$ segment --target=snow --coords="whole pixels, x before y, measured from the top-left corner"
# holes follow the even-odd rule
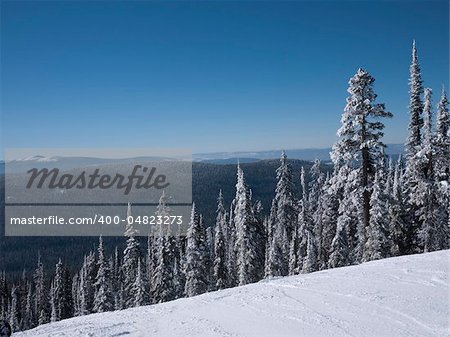
[[[48,157],[40,155],[33,155],[35,156],[30,156],[23,158],[17,159],[14,161],[23,162],[29,161],[42,162],[52,162],[57,161],[57,159],[53,157]]]
[[[308,274],[262,281],[258,283],[155,305],[81,317],[44,325],[32,330],[14,335],[18,337],[93,336],[161,336],[167,337],[218,336],[254,337],[275,336],[317,337],[322,336],[397,336],[450,336],[450,297],[448,276],[450,257],[450,250],[423,254],[399,257],[370,262],[361,265],[334,269]]]

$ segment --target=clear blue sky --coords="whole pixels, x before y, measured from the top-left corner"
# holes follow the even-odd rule
[[[412,39],[416,38],[425,85],[434,88],[436,103],[442,84],[448,86],[449,66],[449,2],[359,2],[355,1],[323,2],[171,2],[115,1],[1,2],[2,147],[190,147],[196,152],[281,149],[316,147],[328,147],[334,142],[347,95],[347,82],[360,66],[366,69],[376,78],[375,89],[380,99],[395,116],[387,125],[385,141],[389,143],[403,143],[406,137],[409,69]]]

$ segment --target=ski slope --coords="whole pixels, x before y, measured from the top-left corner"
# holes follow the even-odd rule
[[[26,332],[12,335],[19,337],[44,337],[64,336],[68,337],[107,336],[213,337],[262,337],[267,336],[276,337],[363,336],[391,337],[408,336],[450,336],[450,311],[449,272],[450,250],[431,253],[386,259],[349,267],[323,271],[310,274],[262,281],[256,284],[211,293],[161,304],[102,314],[94,314],[45,325]]]

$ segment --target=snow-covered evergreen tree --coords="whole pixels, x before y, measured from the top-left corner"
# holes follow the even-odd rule
[[[287,160],[285,152],[283,150],[280,161],[280,166],[276,169],[277,183],[268,223],[269,225],[267,247],[267,254],[265,272],[265,276],[286,276],[289,272],[289,265],[291,260],[295,260],[295,256],[289,256],[297,252],[291,251],[290,246],[295,244],[296,238],[293,238],[296,227],[297,214],[296,203],[293,192],[293,187],[291,167]]]
[[[404,216],[404,212],[406,200],[403,191],[403,179],[402,158],[400,155],[395,167],[391,193],[389,196],[387,208],[388,212],[389,230],[391,238],[391,246],[390,255],[394,256],[398,256],[401,252],[406,250],[404,238],[405,229]]]
[[[200,216],[198,215],[194,203],[192,207],[191,217],[187,234],[186,258],[185,267],[186,282],[185,285],[185,294],[189,297],[197,295],[206,292],[208,288],[208,284],[205,261],[207,252],[206,251],[206,236],[205,229],[200,220]]]
[[[344,183],[343,193],[339,205],[339,214],[337,220],[337,228],[331,246],[330,260],[333,252],[337,249],[337,254],[347,258],[339,261],[351,263],[358,263],[363,255],[363,251],[366,238],[364,223],[361,218],[362,206],[361,189],[359,180],[360,176],[358,170],[353,170],[346,166],[342,166],[337,176]],[[340,245],[345,241],[342,235],[337,229],[341,230],[341,226],[346,231],[345,240],[347,246],[344,250]]]
[[[448,105],[449,105],[448,99],[444,88],[443,88],[440,100],[438,106],[437,114],[435,142],[436,154],[436,161],[435,166],[437,179],[441,181],[450,181],[450,137],[449,133],[450,125],[450,121]]]
[[[282,274],[283,261],[282,256],[281,245],[277,243],[279,237],[286,237],[283,240],[287,240],[285,228],[282,227],[280,228],[275,227],[277,214],[277,201],[273,198],[269,217],[267,218],[265,227],[266,229],[266,238],[267,236],[265,259],[265,277],[270,277],[283,275]]]
[[[86,315],[92,313],[93,311],[94,294],[95,294],[94,288],[95,276],[96,276],[95,269],[96,264],[95,259],[95,253],[91,252],[84,257],[83,265],[80,271],[79,278],[79,292],[77,297],[79,300],[79,305],[80,315]]]
[[[289,248],[293,233],[296,227],[297,217],[296,202],[294,197],[291,167],[287,159],[285,152],[283,150],[280,160],[280,165],[276,171],[277,181],[274,200],[275,199],[277,205],[276,210],[276,214],[273,233],[276,237],[276,244],[280,245],[279,250],[282,255],[278,257],[282,263],[281,268],[281,275],[287,275],[288,271],[289,253]]]
[[[125,303],[126,307],[133,307],[134,305],[135,294],[134,293],[134,283],[136,278],[138,262],[140,259],[140,251],[139,242],[135,239],[136,231],[133,226],[131,219],[132,212],[131,208],[131,204],[128,204],[127,213],[127,222],[125,234],[124,234],[127,238],[126,247],[123,254],[123,259],[122,270],[124,291]]]
[[[81,315],[80,304],[80,297],[79,299],[80,292],[79,273],[77,273],[73,276],[72,283],[72,289],[73,309],[73,314],[75,317]]]
[[[160,234],[157,241],[157,245],[158,249],[157,254],[157,261],[152,280],[152,303],[160,303],[172,300],[176,298],[175,287],[173,276],[173,262],[174,258],[170,246],[169,238],[164,234]]]
[[[59,259],[55,269],[55,275],[53,281],[53,296],[52,300],[54,305],[55,313],[52,312],[52,319],[56,319],[53,321],[60,321],[58,320],[69,318],[73,316],[72,291],[71,279],[69,273],[62,263],[61,259]]]
[[[121,268],[120,263],[121,263],[119,255],[119,250],[117,246],[115,248],[113,258],[112,256],[110,264],[111,266],[111,286],[113,297],[114,310],[119,310],[124,308],[123,297],[123,286]]]
[[[361,198],[360,204],[362,209],[357,208],[361,213],[357,215],[360,217],[358,227],[358,250],[355,255],[357,260],[361,259],[362,248],[365,242],[364,231],[369,226],[370,216],[370,203],[371,187],[375,173],[377,169],[377,164],[384,155],[383,150],[385,146],[382,141],[384,125],[381,119],[383,118],[392,117],[392,113],[385,110],[384,104],[376,104],[375,101],[377,97],[373,89],[373,84],[375,80],[366,70],[359,69],[355,75],[350,79],[348,91],[350,95],[347,99],[347,104],[341,119],[342,125],[338,131],[339,141],[333,146],[332,159],[337,169],[344,165],[358,171],[358,178],[359,184],[355,186],[356,191],[349,191],[353,198],[357,196]],[[360,166],[355,164],[360,163]]]
[[[336,234],[333,239],[331,246],[331,253],[329,258],[328,267],[331,268],[335,268],[350,265],[350,254],[348,245],[347,234],[344,221],[339,221],[338,226],[336,230]]]
[[[298,220],[297,245],[297,261],[298,271],[303,271],[303,266],[306,260],[308,245],[308,237],[309,233],[313,230],[312,220],[309,214],[309,208],[307,199],[306,197],[302,199],[300,205],[300,212],[298,216]]]
[[[365,248],[363,254],[362,261],[369,261],[384,258],[390,256],[391,247],[389,233],[388,215],[386,205],[386,197],[383,191],[384,187],[382,183],[381,173],[376,173],[370,204],[371,208],[370,211],[371,213],[369,226],[367,229],[367,239],[365,243]]]
[[[245,182],[244,175],[242,168],[238,164],[234,217],[234,221],[236,228],[236,241],[235,245],[236,255],[236,262],[238,281],[239,285],[243,285],[259,281],[263,277],[264,273],[265,241],[265,235],[262,223],[258,223],[254,215],[251,200],[251,194]]]
[[[306,255],[303,262],[302,272],[305,273],[310,273],[318,270],[317,255],[317,250],[316,239],[313,231],[309,230],[307,234],[307,250]]]
[[[409,199],[415,212],[417,228],[417,243],[421,250],[428,251],[436,250],[443,248],[437,243],[442,240],[439,236],[443,235],[448,238],[448,229],[444,222],[447,217],[448,206],[441,206],[442,202],[446,202],[445,192],[441,196],[441,185],[435,172],[436,165],[435,160],[436,149],[432,131],[432,114],[431,89],[426,88],[425,93],[424,116],[423,138],[420,145],[416,147],[416,153],[414,157],[413,169],[416,173],[415,180],[415,184],[410,188],[411,194]]]
[[[50,288],[50,306],[51,310],[50,318],[50,322],[52,322],[52,323],[60,320],[60,317],[58,313],[57,305],[57,301],[55,293],[55,287],[54,280],[52,280]]]
[[[11,292],[11,303],[9,317],[9,321],[11,328],[13,332],[17,332],[21,330],[20,321],[21,323],[20,305],[19,288],[15,285],[13,285]]]
[[[424,105],[422,101],[422,95],[424,92],[420,66],[418,59],[416,44],[414,40],[412,54],[412,62],[410,68],[410,103],[409,107],[410,117],[410,121],[408,127],[409,134],[405,145],[406,155],[406,164],[404,178],[403,193],[406,199],[404,213],[404,219],[403,246],[399,253],[403,254],[407,254],[419,252],[418,232],[421,226],[418,214],[417,201],[413,200],[420,181],[421,181],[426,170],[426,161],[423,152],[418,154],[421,150],[424,138],[422,134],[424,123],[423,113],[424,109]]]
[[[308,200],[311,214],[315,214],[317,209],[319,206],[319,199],[326,179],[326,175],[322,172],[321,167],[321,161],[317,158],[310,170],[310,174],[311,180],[309,184]]]
[[[218,200],[216,223],[215,228],[214,251],[214,260],[213,267],[215,286],[216,289],[222,289],[227,288],[229,284],[228,279],[227,261],[226,259],[227,255],[226,248],[226,234],[225,234],[227,226],[226,214],[222,192],[220,189]]]
[[[145,273],[142,267],[141,261],[139,258],[138,262],[136,274],[136,278],[133,286],[134,302],[134,307],[141,306],[145,305],[150,303],[149,302],[147,284],[145,277]]]
[[[112,293],[111,275],[111,271],[109,268],[109,264],[106,258],[105,253],[102,236],[100,236],[99,241],[98,251],[97,268],[97,273],[94,286],[95,292],[93,307],[94,312],[104,312],[113,310],[114,304]]]
[[[48,292],[45,286],[45,281],[43,264],[42,264],[39,255],[37,267],[34,273],[35,296],[34,301],[34,312],[36,313],[38,320],[38,325],[48,323],[49,319],[48,300]]]
[[[298,227],[297,229],[298,223],[292,234],[292,236],[289,249],[289,259],[288,274],[290,275],[294,275],[298,273],[299,272],[298,253],[299,253],[298,244],[299,240],[298,239]]]
[[[25,305],[25,309],[23,321],[23,329],[26,330],[33,328],[35,325],[35,319],[33,309],[33,290],[31,282],[28,281],[27,284],[26,301]]]
[[[410,89],[410,105],[409,103],[410,120],[408,128],[409,132],[405,147],[406,147],[407,160],[410,161],[415,156],[416,148],[421,142],[421,131],[423,124],[423,105],[422,100],[423,88],[423,84],[420,67],[418,59],[417,50],[415,41],[413,41],[412,56],[412,62],[410,68],[410,77],[409,81]]]
[[[177,297],[176,286],[174,276],[174,262],[176,258],[176,244],[173,231],[171,227],[163,224],[161,224],[157,235],[156,243],[156,260],[152,278],[152,303],[159,303],[172,300]],[[171,210],[167,205],[167,198],[164,192],[161,197],[155,215],[163,217],[171,215]]]
[[[238,282],[237,274],[236,261],[236,252],[235,248],[236,244],[236,226],[234,220],[235,199],[233,200],[230,207],[228,218],[227,234],[226,239],[227,255],[226,259],[227,263],[227,267],[229,275],[229,286],[232,287],[237,286]]]
[[[339,195],[337,191],[332,189],[331,178],[327,177],[319,201],[319,205],[314,218],[316,228],[320,226],[320,234],[317,235],[318,243],[318,264],[319,269],[326,269],[328,266],[329,256],[331,249],[332,242],[336,232],[337,220],[338,216],[339,200],[338,202]]]
[[[321,164],[320,160],[316,159],[313,166],[311,167],[310,172],[311,181],[309,185],[308,204],[309,202],[310,212],[312,219],[314,234],[316,239],[317,257],[317,265],[319,269],[321,265],[320,260],[321,241],[323,229],[323,223],[321,217],[324,212],[323,205],[323,200],[322,196],[324,192],[324,187],[326,183],[326,175],[322,172],[321,168]]]

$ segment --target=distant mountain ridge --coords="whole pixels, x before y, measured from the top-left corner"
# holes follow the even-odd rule
[[[241,162],[248,162],[269,159],[275,159],[279,158],[282,151],[282,149],[278,150],[250,151],[231,152],[201,153],[193,154],[193,161],[199,161],[219,164],[224,163],[228,164],[235,163],[239,160]],[[290,159],[310,160],[319,159],[323,161],[330,161],[330,153],[332,150],[331,146],[328,148],[316,148],[296,149],[284,150]],[[387,144],[386,154],[397,157],[399,155],[404,153],[404,144]]]
[[[89,157],[63,157],[59,156],[51,157],[45,157],[38,154],[33,156],[9,162],[15,166],[14,171],[20,170],[21,166],[28,166],[30,161],[34,162],[37,167],[46,167],[50,162],[58,165],[60,169],[66,169],[74,167],[97,165],[112,163],[122,163],[132,161],[137,161],[170,160],[170,158],[158,157],[138,157],[118,159],[112,159]],[[195,162],[201,162],[221,165],[225,164],[250,163],[265,160],[278,159],[283,149],[278,150],[249,151],[231,152],[199,153],[192,154],[192,160]],[[317,148],[295,149],[285,150],[289,159],[295,159],[307,161],[311,161],[315,159],[319,159],[325,163],[330,161],[330,154],[332,147],[327,148]],[[404,153],[404,144],[387,144],[386,154],[395,157]],[[5,161],[0,160],[0,175],[4,172]]]

